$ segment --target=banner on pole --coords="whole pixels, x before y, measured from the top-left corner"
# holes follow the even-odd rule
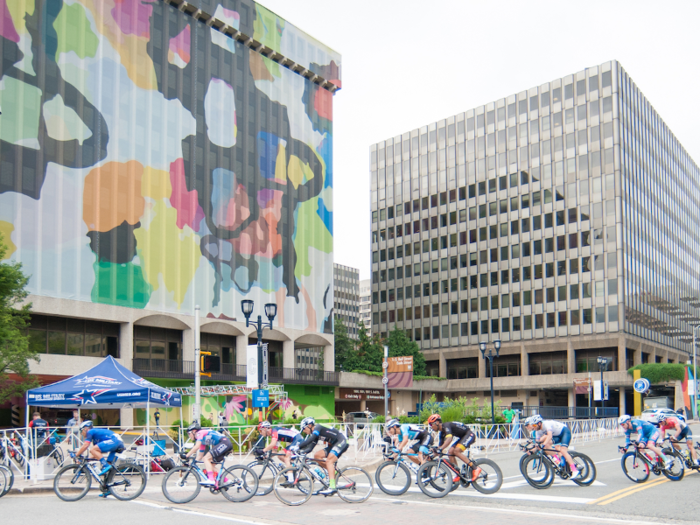
[[[592,382],[591,378],[585,378],[581,379],[573,379],[574,387],[574,394],[588,394],[592,386]]]
[[[246,368],[247,383],[247,387],[257,389],[259,385],[258,384],[258,366],[257,345],[247,345],[246,361],[247,369]]]
[[[391,357],[387,358],[387,366],[388,388],[411,388],[413,385],[413,356],[401,356],[397,357]]]

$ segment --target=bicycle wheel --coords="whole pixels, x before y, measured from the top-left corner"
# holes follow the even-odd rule
[[[256,461],[247,465],[248,467],[254,471],[258,478],[258,485],[257,496],[262,496],[267,495],[272,492],[273,488],[274,480],[278,470],[271,462],[267,463],[263,461]]]
[[[6,473],[6,469],[4,467],[0,467],[0,497],[4,496],[9,490],[7,487],[9,483],[9,477]]]
[[[540,489],[548,488],[552,484],[554,477],[554,469],[547,459],[544,458],[540,455],[533,455],[527,457],[523,465],[523,476],[526,480],[533,488]]]
[[[578,469],[581,475],[576,479],[571,480],[579,486],[589,486],[595,481],[597,474],[597,470],[591,458],[584,454],[576,452],[571,452],[569,453]]]
[[[425,463],[420,467],[417,475],[419,487],[423,493],[432,498],[441,498],[447,495],[452,489],[454,473],[448,467],[441,463],[440,465],[435,461],[430,461]]]
[[[200,481],[200,477],[196,470],[182,466],[172,469],[167,473],[162,482],[162,489],[163,493],[168,500],[174,503],[187,503],[195,499],[201,490]]]
[[[621,459],[621,465],[624,473],[630,480],[636,483],[643,483],[649,478],[650,472],[650,467],[648,463],[634,452],[626,452]]]
[[[14,474],[11,468],[5,467],[7,466],[0,465],[0,471],[5,479],[2,492],[0,490],[0,497],[1,497],[8,493],[11,489],[13,485],[14,481]]]
[[[275,478],[274,483],[274,492],[279,501],[290,506],[298,506],[306,502],[313,495],[314,480],[312,476],[306,468],[290,467],[279,472]],[[290,485],[287,479],[287,473],[291,473],[295,481]]]
[[[147,482],[145,474],[141,466],[134,464],[126,464],[114,469],[113,467],[108,474],[107,483],[110,493],[116,498],[122,501],[127,501],[135,499],[143,493]]]
[[[478,491],[484,494],[492,494],[501,489],[503,478],[501,468],[492,460],[483,458],[481,459],[473,460],[474,467],[482,469],[477,478],[472,483],[473,487]]]
[[[371,477],[366,471],[359,467],[355,466],[349,466],[340,470],[336,477],[336,488],[339,497],[346,502],[351,503],[360,503],[365,501],[372,495],[374,485]]]
[[[71,464],[64,467],[56,474],[53,485],[54,491],[58,497],[64,501],[77,501],[84,497],[90,489],[92,477],[88,469],[85,465]]]
[[[50,456],[54,458],[58,466],[62,465],[64,460],[64,456],[62,451],[60,447],[56,445],[52,451],[49,455]]]
[[[395,496],[404,494],[410,487],[412,477],[409,468],[402,464],[395,461],[384,461],[377,469],[375,473],[375,479],[378,487],[386,494]]]
[[[219,481],[219,489],[226,499],[233,502],[243,502],[249,500],[258,493],[259,487],[259,482],[258,477],[254,470],[244,465],[233,465],[224,471]]]
[[[662,471],[665,476],[670,480],[675,481],[680,481],[684,477],[685,469],[684,460],[681,455],[681,454],[676,451],[671,452],[665,452],[668,456],[674,460],[673,464],[670,469],[663,469]]]

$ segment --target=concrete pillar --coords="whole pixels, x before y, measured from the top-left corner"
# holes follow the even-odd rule
[[[440,350],[439,357],[439,377],[447,378],[447,372],[448,374],[446,359],[443,352],[441,351]],[[480,373],[479,377],[483,377],[480,371]]]
[[[195,361],[195,342],[194,340],[195,336],[194,329],[187,329],[183,331],[183,355],[182,357],[183,361]]]
[[[287,369],[291,369],[295,368],[295,357],[294,340],[287,340],[282,342],[283,350],[283,368]]]
[[[134,355],[133,342],[133,322],[128,322],[124,323],[120,323],[119,338],[119,363],[129,370],[133,370],[133,359]]]
[[[638,365],[642,363],[642,355],[641,345],[640,348],[634,350],[633,363],[634,366]]]
[[[483,378],[487,378],[487,359],[483,358],[480,349],[477,355],[478,363],[478,378],[482,379]],[[490,386],[489,389],[490,392]]]
[[[621,415],[626,414],[626,398],[625,400],[626,389],[624,386],[620,386],[619,391],[619,414]]]
[[[626,356],[626,341],[624,337],[620,337],[618,341],[618,364],[617,371],[627,371]],[[622,410],[619,414],[623,414]]]
[[[247,365],[247,353],[248,339],[247,335],[240,335],[236,337],[236,346],[235,350],[236,354],[236,365]]]
[[[570,374],[576,373],[576,368],[575,351],[572,344],[570,340],[567,343],[567,373]],[[570,403],[569,406],[575,406]],[[571,396],[570,399],[571,401]]]
[[[576,405],[576,399],[575,395],[574,390],[573,388],[569,388],[568,391],[568,406],[571,407],[575,407]]]
[[[331,372],[335,371],[334,350],[334,345],[325,345],[323,349],[324,355],[324,371]]]
[[[130,408],[120,408],[120,426],[125,427],[134,427],[134,409]]]
[[[360,401],[360,411],[364,412],[365,411],[367,407],[366,404],[366,399],[365,401],[364,399]]]
[[[521,353],[521,376],[529,376],[529,366],[528,355],[526,351],[525,344],[521,343],[520,347]]]

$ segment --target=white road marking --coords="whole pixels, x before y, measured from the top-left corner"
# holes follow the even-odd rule
[[[482,494],[476,491],[462,491],[458,490],[447,496],[471,497],[476,498],[536,501],[558,503],[563,503],[586,504],[594,499],[588,498],[554,496],[539,494],[525,494],[503,493],[499,492],[490,495]],[[412,487],[407,490],[408,493],[422,493],[421,489]],[[572,481],[567,480],[565,483],[562,479],[562,484],[567,483],[574,485]],[[505,487],[511,484],[504,484],[502,488]],[[386,487],[390,489],[395,487]]]

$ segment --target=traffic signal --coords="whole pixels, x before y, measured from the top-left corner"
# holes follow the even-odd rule
[[[201,373],[219,373],[221,368],[220,357],[211,355],[201,355],[200,369]]]

